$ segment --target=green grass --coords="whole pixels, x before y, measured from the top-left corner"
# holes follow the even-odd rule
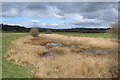
[[[6,60],[3,56],[2,61],[2,77],[5,78],[31,78],[34,76],[30,74],[31,69],[30,68],[26,68],[15,64],[11,61]],[[27,36],[29,34],[25,33],[3,33],[2,36],[2,55],[4,55],[8,49],[9,46],[11,41],[17,39],[21,37]]]
[[[97,37],[106,38],[116,38],[118,37],[114,35],[109,33],[84,33],[72,32],[56,32],[57,34],[70,35],[76,36],[87,37],[92,37],[99,38]]]

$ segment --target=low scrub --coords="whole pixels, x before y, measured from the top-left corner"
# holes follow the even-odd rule
[[[120,32],[118,31],[120,27],[120,22],[116,23],[115,23],[111,25],[112,27],[110,31],[111,33],[116,35],[120,34]]]
[[[39,29],[37,28],[31,28],[30,33],[33,37],[38,37],[39,33]]]

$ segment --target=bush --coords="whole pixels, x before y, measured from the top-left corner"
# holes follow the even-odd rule
[[[46,34],[52,34],[52,31],[50,30],[46,30]]]
[[[33,37],[38,37],[39,33],[39,29],[37,28],[31,28],[30,33]]]
[[[119,34],[118,29],[119,29],[118,25],[120,24],[117,23],[115,23],[111,25],[112,27],[110,31],[112,33],[118,35]]]

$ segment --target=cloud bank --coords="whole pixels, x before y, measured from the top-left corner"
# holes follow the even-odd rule
[[[89,27],[93,28],[95,27],[97,28],[102,27],[107,28],[105,27],[110,27],[111,24],[115,22],[117,22],[118,18],[118,3],[114,2],[3,2],[2,5],[2,15],[0,15],[3,19],[2,21],[3,23],[12,24],[17,24],[22,25],[28,27],[32,27],[37,26],[35,27],[53,28],[72,28]],[[17,17],[21,18],[19,20],[15,20],[13,19]],[[24,17],[27,17],[32,19],[24,20]],[[13,20],[11,21],[5,18],[12,18]],[[53,21],[50,21],[51,20]]]

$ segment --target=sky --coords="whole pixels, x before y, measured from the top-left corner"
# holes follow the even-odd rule
[[[116,2],[2,2],[2,11],[0,17],[1,18],[0,23],[8,24],[13,25],[18,25],[23,26],[28,28],[33,27],[47,28],[60,29],[80,28],[108,28],[112,26],[110,25],[118,21],[118,3]]]

